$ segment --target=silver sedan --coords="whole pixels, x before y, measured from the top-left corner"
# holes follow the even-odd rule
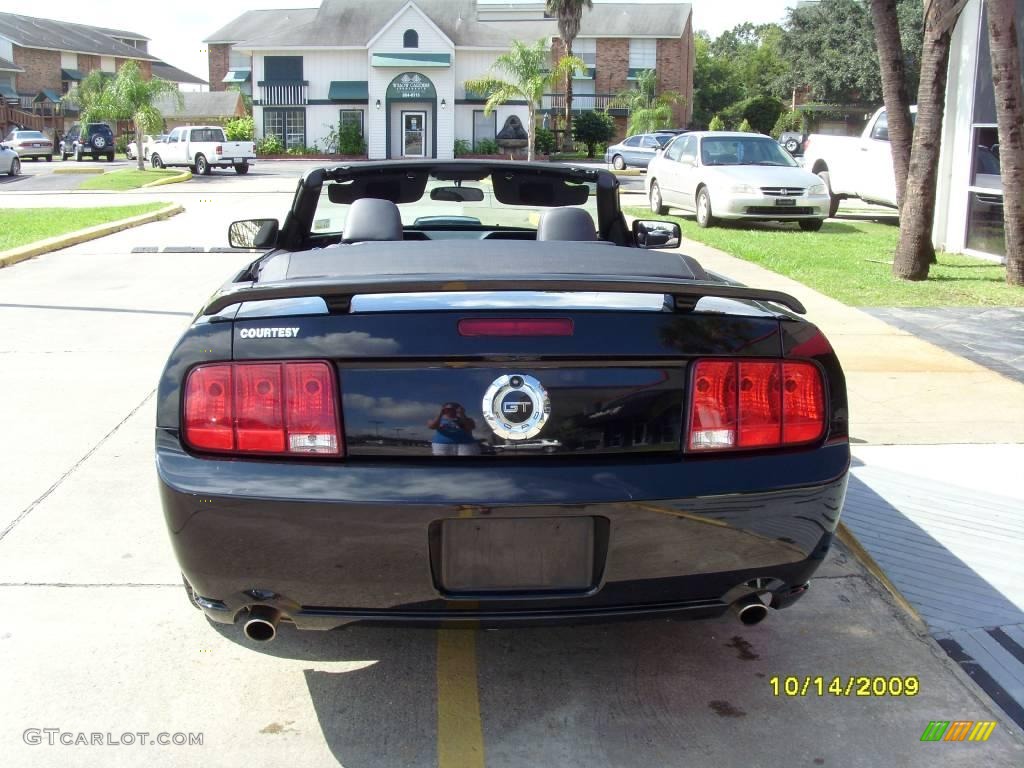
[[[40,131],[30,130],[16,130],[10,132],[3,142],[18,153],[19,157],[36,159],[43,158],[50,162],[53,157],[53,142]]]
[[[695,132],[678,137],[650,163],[645,183],[651,208],[656,213],[665,213],[672,207],[694,212],[699,226],[708,228],[718,219],[741,219],[767,221],[796,221],[804,231],[818,231],[829,214],[830,196],[822,180],[800,167],[792,157],[770,137],[749,133],[723,132]]]
[[[17,152],[9,148],[6,144],[0,143],[0,174],[7,174],[11,176],[16,176],[20,174],[21,170],[21,163]]]

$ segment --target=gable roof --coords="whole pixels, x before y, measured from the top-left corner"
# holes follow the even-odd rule
[[[0,71],[24,72],[24,69],[20,67],[12,62],[0,57]]]
[[[121,43],[110,36],[111,31],[85,25],[0,12],[0,35],[22,47],[67,51],[152,61],[156,58],[141,50]],[[148,39],[134,33],[118,32],[121,36],[142,40]]]
[[[154,61],[151,66],[153,76],[172,82],[202,85],[208,85],[206,81],[174,66],[162,61]]]
[[[188,92],[180,93],[184,100],[180,108],[171,94],[158,97],[153,104],[160,112],[164,118],[179,120],[202,120],[232,118],[238,113],[242,97],[238,91],[213,91],[209,92]]]
[[[239,49],[284,47],[291,48],[342,47],[362,47],[377,36],[407,4],[410,0],[326,0],[316,9],[254,11],[246,12],[208,38],[205,42],[233,42]],[[513,40],[530,41],[557,35],[557,23],[552,19],[541,19],[506,21],[479,21],[475,0],[411,0],[413,4],[427,16],[439,30],[457,46],[507,48]],[[691,11],[690,3],[666,2],[640,5],[636,3],[596,3],[582,15],[581,35],[597,37],[652,37],[677,38],[683,34]]]

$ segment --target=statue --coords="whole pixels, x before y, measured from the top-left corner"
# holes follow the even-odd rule
[[[504,149],[509,150],[526,147],[528,143],[528,135],[519,117],[515,115],[510,115],[505,121],[503,126],[496,136],[496,143]]]

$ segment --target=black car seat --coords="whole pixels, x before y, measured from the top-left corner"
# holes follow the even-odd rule
[[[388,200],[373,198],[361,198],[352,202],[348,210],[341,243],[352,243],[368,241],[403,241],[403,229],[400,212],[396,204]]]
[[[581,208],[565,207],[561,208],[553,208],[544,212],[541,217],[538,228],[536,239],[540,241],[593,241],[597,240],[595,224],[590,214]]]

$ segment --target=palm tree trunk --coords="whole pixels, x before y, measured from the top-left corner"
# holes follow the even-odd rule
[[[987,0],[988,30],[998,129],[1000,170],[1002,179],[1007,283],[1024,286],[1024,135],[1024,118],[1021,101],[1022,97],[1021,63],[1015,19],[1015,0]]]
[[[528,105],[528,122],[526,127],[528,135],[527,154],[527,161],[534,161],[535,131],[535,117],[536,105],[531,101]]]
[[[896,200],[898,208],[902,208],[910,159],[913,129],[905,78],[905,69],[896,0],[871,0],[870,5],[877,49],[880,63],[883,98],[887,113],[890,144],[896,185]]]
[[[900,233],[892,270],[895,277],[916,281],[926,279],[935,257],[932,235],[948,65],[952,29],[963,3],[958,0],[931,0],[927,3],[922,53],[917,118],[914,130],[904,200],[900,218]]]
[[[571,151],[573,141],[572,136],[572,111],[573,89],[573,71],[567,71],[565,77],[565,118],[564,123],[565,131],[562,144],[564,150]],[[565,56],[572,56],[572,40],[565,41]]]
[[[142,127],[139,121],[133,119],[133,123],[135,130],[135,137],[137,161],[137,169],[144,172],[145,168],[143,155],[144,151],[143,144],[143,138]]]

